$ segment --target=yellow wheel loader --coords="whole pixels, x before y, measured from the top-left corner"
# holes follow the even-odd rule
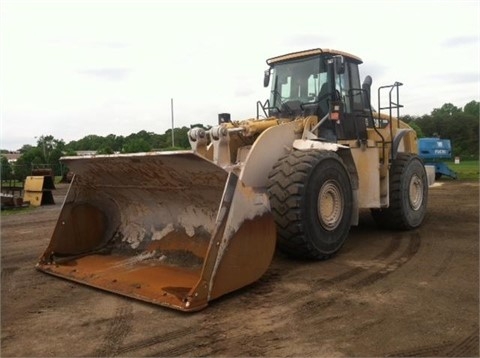
[[[399,119],[399,83],[378,88],[378,110],[372,110],[370,98],[371,77],[367,77],[361,86],[358,67],[362,62],[357,56],[335,50],[314,49],[267,59],[268,68],[264,75],[264,87],[271,85],[270,99],[257,103],[257,117],[242,121],[232,121],[227,113],[219,114],[219,124],[209,129],[193,128],[188,134],[192,150],[185,151],[61,158],[63,162],[75,173],[50,242],[36,267],[47,273],[127,296],[184,311],[195,311],[206,307],[209,301],[259,280],[269,267],[276,247],[292,257],[308,259],[327,259],[339,251],[348,235],[350,227],[358,224],[360,209],[369,209],[379,226],[391,229],[415,229],[423,222],[427,205],[428,183],[426,169],[417,154],[417,140],[415,132]]]

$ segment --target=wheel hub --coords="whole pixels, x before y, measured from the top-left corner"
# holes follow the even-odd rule
[[[422,206],[423,198],[423,190],[422,180],[417,175],[413,175],[410,181],[409,186],[409,203],[412,209],[416,211],[417,210]]]
[[[331,231],[337,228],[343,215],[343,197],[338,184],[334,180],[329,180],[324,183],[320,189],[318,196],[317,209],[318,218],[322,227],[326,230]]]

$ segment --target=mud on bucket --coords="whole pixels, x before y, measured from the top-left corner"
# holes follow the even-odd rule
[[[50,243],[36,267],[41,271],[109,291],[185,311],[204,308],[210,300],[249,284],[261,277],[270,264],[275,246],[275,226],[269,211],[269,204],[265,193],[243,185],[236,175],[191,152],[165,152],[144,154],[88,157],[84,158],[70,157],[62,159],[75,174],[64,203]]]

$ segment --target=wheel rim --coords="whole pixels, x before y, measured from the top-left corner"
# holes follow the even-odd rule
[[[417,210],[421,207],[423,200],[423,186],[421,178],[416,175],[413,175],[410,181],[409,188],[409,203],[412,209],[416,211]]]
[[[337,183],[333,180],[329,180],[324,183],[320,189],[318,196],[317,207],[317,212],[320,223],[325,230],[331,231],[337,228],[343,215],[343,196]]]

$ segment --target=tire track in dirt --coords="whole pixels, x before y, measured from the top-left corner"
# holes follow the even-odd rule
[[[40,250],[37,252],[21,251],[17,252],[13,252],[7,257],[2,256],[1,261],[3,266],[20,266],[28,268],[31,272],[35,272],[34,267],[38,261],[40,256]]]
[[[198,351],[195,353],[198,353],[199,344],[194,342],[190,342],[192,343],[183,344],[173,347],[169,349],[161,350],[151,355],[151,356],[156,357],[177,357],[192,356],[192,352]],[[210,350],[209,353],[204,354],[204,356],[209,356],[213,353]],[[197,355],[195,354],[195,356],[199,356]]]
[[[14,266],[12,267],[2,267],[1,270],[1,277],[2,287],[4,290],[4,285],[7,283],[10,278],[11,275],[21,267]]]
[[[249,289],[245,289],[245,293],[239,293],[236,300],[232,303],[233,297],[227,297],[215,302],[204,311],[198,313],[199,323],[196,327],[191,327],[190,332],[181,331],[182,339],[175,340],[171,346],[164,349],[155,351],[154,356],[193,356],[197,357],[220,356],[267,356],[271,347],[270,342],[277,342],[279,331],[274,326],[283,322],[275,315],[271,316],[271,302],[263,296],[264,293],[268,294],[272,293],[270,284],[277,274],[274,269],[268,276],[267,285],[255,283],[251,292],[245,295]],[[228,311],[228,306],[233,303],[236,307],[235,312]],[[261,344],[253,344],[258,341],[261,336]],[[232,314],[225,315],[226,311]]]
[[[449,266],[453,259],[454,255],[454,253],[453,252],[449,252],[445,258],[441,263],[439,269],[432,275],[437,278],[441,276],[442,274],[446,272]]]
[[[265,356],[269,354],[265,347],[260,347],[254,343],[259,341],[259,337],[263,337],[260,341],[265,342],[272,342],[272,329],[268,332],[262,332],[265,326],[273,325],[273,322],[269,321],[262,308],[256,309],[249,309],[246,303],[243,311],[250,310],[250,314],[244,314],[240,313],[236,314],[232,317],[225,317],[223,309],[216,311],[213,316],[211,313],[206,316],[196,337],[196,341],[189,346],[189,351],[185,352],[182,346],[164,351],[158,352],[158,356],[169,356],[172,354],[184,356],[188,353],[195,356],[238,356],[242,357],[253,356]],[[258,326],[254,321],[261,316],[262,325]],[[241,307],[237,306],[237,308],[242,309],[244,305]],[[252,328],[258,327],[257,331]]]
[[[324,315],[325,310],[332,306],[336,304],[341,297],[339,295],[334,297],[330,297],[327,299],[311,299],[301,304],[295,311],[296,319],[304,325],[314,323],[315,327],[322,323],[331,322],[339,318],[343,317],[343,314],[339,316]]]
[[[457,344],[454,344],[451,348],[446,351],[445,356],[450,357],[468,357],[470,356],[475,357],[479,357],[479,331],[478,329],[473,332],[466,338],[462,341]]]
[[[275,304],[279,305],[286,304],[292,304],[309,296],[312,290],[314,292],[327,286],[339,284],[352,278],[368,271],[368,268],[362,267],[356,267],[331,278],[327,279],[302,280],[310,286],[308,290],[289,292],[285,294],[279,295],[278,287],[282,277],[284,269],[269,269],[265,275],[258,281],[244,291],[239,299],[251,302],[252,299],[260,297],[262,301],[268,299],[272,298]],[[401,237],[397,237],[390,239],[388,245],[378,254],[371,260],[375,261],[380,261],[386,259],[398,251],[402,242]],[[324,303],[314,300],[310,300],[302,305],[306,307],[316,305],[324,305]]]
[[[7,292],[2,289],[2,307],[9,307],[3,314],[2,318],[7,320],[14,316],[16,322],[29,318],[29,316],[33,315],[41,314],[50,309],[57,307],[60,302],[67,302],[74,299],[75,294],[70,292],[65,295],[65,286],[65,282],[54,282],[49,286],[49,290],[43,289],[48,282],[45,277],[40,276],[37,280],[26,282],[22,275],[22,270],[18,270],[18,276],[15,281],[16,288],[13,292]],[[35,298],[34,302],[27,302],[23,300],[23,291],[28,290],[34,294]],[[72,284],[70,287],[75,287]]]
[[[48,225],[52,225],[52,226],[56,223],[57,219],[58,218],[51,218],[39,220],[30,220],[30,217],[28,222],[22,221],[14,221],[2,220],[2,231],[5,230],[12,229],[20,227],[24,227],[32,230],[37,226],[43,228]]]
[[[445,356],[441,353],[450,347],[450,344],[445,344],[429,346],[423,346],[410,350],[394,352],[386,355],[386,357],[432,357],[436,356],[438,357]]]
[[[122,300],[116,310],[113,318],[109,322],[107,331],[104,336],[103,341],[100,347],[92,356],[103,357],[107,356],[110,357],[119,355],[119,350],[124,340],[131,330],[132,326],[133,312],[132,305],[130,302]]]
[[[418,232],[414,232],[410,234],[408,246],[406,248],[399,257],[385,265],[383,269],[377,270],[366,277],[350,285],[352,288],[357,289],[374,284],[376,281],[383,279],[394,272],[400,268],[413,258],[416,254],[420,248],[421,244],[420,236]]]
[[[115,350],[115,354],[121,356],[127,356],[132,355],[130,353],[144,349],[147,349],[151,347],[155,347],[157,345],[172,342],[179,340],[195,341],[195,335],[198,331],[198,328],[194,327],[187,327],[185,328],[178,329],[171,331],[158,335],[144,339],[125,345],[120,346]],[[148,354],[148,356],[154,356],[158,357],[163,355],[157,354]],[[182,342],[179,347],[185,346]],[[188,348],[190,351],[191,347]]]
[[[390,239],[388,245],[380,252],[371,259],[371,261],[382,263],[401,251],[400,256],[384,264],[379,268],[371,272],[372,268],[368,266],[362,267],[355,267],[329,279],[321,279],[313,281],[310,287],[312,291],[310,295],[303,293],[303,297],[312,295],[317,291],[327,287],[342,285],[347,289],[356,289],[367,286],[385,277],[399,268],[418,252],[419,240],[416,236],[410,236],[407,247],[401,252],[403,234],[398,234]],[[298,322],[310,322],[316,325],[333,320],[344,318],[344,315],[324,316],[326,315],[312,315],[312,312],[325,312],[326,309],[340,302],[345,302],[345,296],[337,293],[333,296],[325,299],[319,298],[309,300],[303,303],[295,309],[295,315],[298,315]],[[349,284],[346,282],[355,278],[357,280]],[[368,276],[363,276],[368,272]]]
[[[325,284],[330,285],[335,285],[341,283],[361,274],[368,271],[368,268],[364,267],[356,267],[336,276],[330,279],[324,280],[317,280],[315,283],[315,288],[317,288],[321,285]],[[373,257],[372,261],[380,261],[385,260],[391,256],[399,250],[401,245],[401,240],[398,236],[393,238],[391,238],[389,243],[385,249],[375,256]]]
[[[24,311],[27,313],[42,313],[48,309],[53,309],[57,307],[62,303],[62,306],[68,304],[77,302],[76,291],[78,287],[73,284],[69,284],[65,282],[59,282],[56,286],[51,285],[49,286],[53,288],[51,290],[47,291],[42,290],[42,287],[37,286],[43,286],[40,282],[34,286],[38,287],[38,298],[33,305],[30,306],[28,310]],[[70,291],[66,293],[66,287]]]
[[[286,311],[295,314],[301,322],[316,320],[326,321],[338,319],[341,317],[329,316],[328,317],[322,316],[312,315],[312,312],[321,312],[331,306],[335,305],[341,297],[331,297],[327,299],[315,298],[315,293],[327,286],[340,284],[368,271],[369,267],[355,267],[332,278],[328,279],[320,279],[314,280],[302,278],[300,284],[305,283],[305,287],[284,287],[282,284],[283,271],[286,269],[276,268],[270,268],[264,276],[254,284],[243,291],[239,293],[238,299],[241,306],[258,308],[276,306],[284,306]],[[387,259],[399,251],[402,243],[401,235],[391,239],[383,250],[372,258],[375,261],[382,261]],[[267,309],[263,310],[257,310],[263,321],[278,325],[278,312],[272,310]],[[218,332],[222,332],[225,327],[221,325],[217,331],[214,325],[209,325],[208,330],[212,337],[218,336]],[[251,352],[244,351],[243,354],[250,354]],[[217,341],[213,343],[218,347]],[[286,325],[284,329],[289,329]],[[231,336],[230,339],[236,339]],[[246,344],[248,347],[248,338]],[[403,252],[401,256],[405,256]]]
[[[214,304],[206,309],[209,311],[201,312],[201,322],[196,337],[196,346],[194,350],[196,356],[204,356],[221,355],[219,356],[233,355],[233,352],[229,351],[233,346],[238,348],[240,340],[245,336],[245,331],[238,331],[238,327],[246,327],[248,324],[248,314],[244,314],[227,317],[224,313],[225,311],[225,304],[218,305]],[[236,305],[240,312],[243,309],[247,310],[252,303],[240,299],[240,303]],[[255,301],[258,296],[250,295],[251,299]],[[244,299],[244,296],[239,297]]]
[[[446,343],[438,345],[427,346],[423,346],[409,350],[394,352],[386,355],[386,357],[431,357],[435,356],[444,357],[479,357],[479,341],[478,330],[475,330],[474,332],[461,341],[456,343]]]
[[[95,355],[111,356],[122,355],[148,349],[149,355],[158,356],[183,356],[187,355],[204,356],[215,354],[225,354],[233,345],[236,349],[235,355],[262,355],[268,352],[260,346],[254,347],[250,344],[258,334],[253,335],[235,334],[236,325],[248,325],[248,315],[236,322],[235,326],[231,326],[228,320],[222,313],[225,306],[221,304],[209,307],[201,327],[190,327],[169,332],[123,346],[113,333],[114,340],[97,351]],[[335,297],[325,300],[312,299],[312,293],[321,288],[326,284],[337,284],[350,279],[362,273],[367,272],[367,268],[356,267],[329,280],[317,280],[310,283],[308,290],[292,290],[283,294],[279,295],[280,283],[283,270],[272,268],[257,282],[238,294],[239,307],[257,307],[257,312],[265,322],[278,322],[278,312],[274,313],[267,309],[262,309],[263,306],[278,305],[285,305],[287,310],[296,312],[303,319],[310,317],[309,319],[334,320],[340,317],[325,317],[311,316],[312,309],[315,313],[333,305],[338,301]],[[393,238],[379,254],[375,256],[373,260],[384,260],[398,252],[402,241],[398,238]],[[282,332],[263,332],[264,341],[279,339],[276,335]],[[111,331],[119,330],[121,335],[121,324],[113,322],[107,336],[112,335]],[[404,257],[406,253],[412,251],[407,248],[399,257]],[[228,340],[225,337],[225,330],[229,330]],[[236,299],[228,296],[225,300]],[[392,261],[397,262],[399,258]]]
[[[20,269],[21,268],[17,266],[14,266],[10,267],[2,267],[1,270],[1,280],[0,278],[2,295],[9,293],[15,286],[16,285],[16,281],[12,278],[12,276],[16,271]],[[2,305],[2,310],[4,309]]]

